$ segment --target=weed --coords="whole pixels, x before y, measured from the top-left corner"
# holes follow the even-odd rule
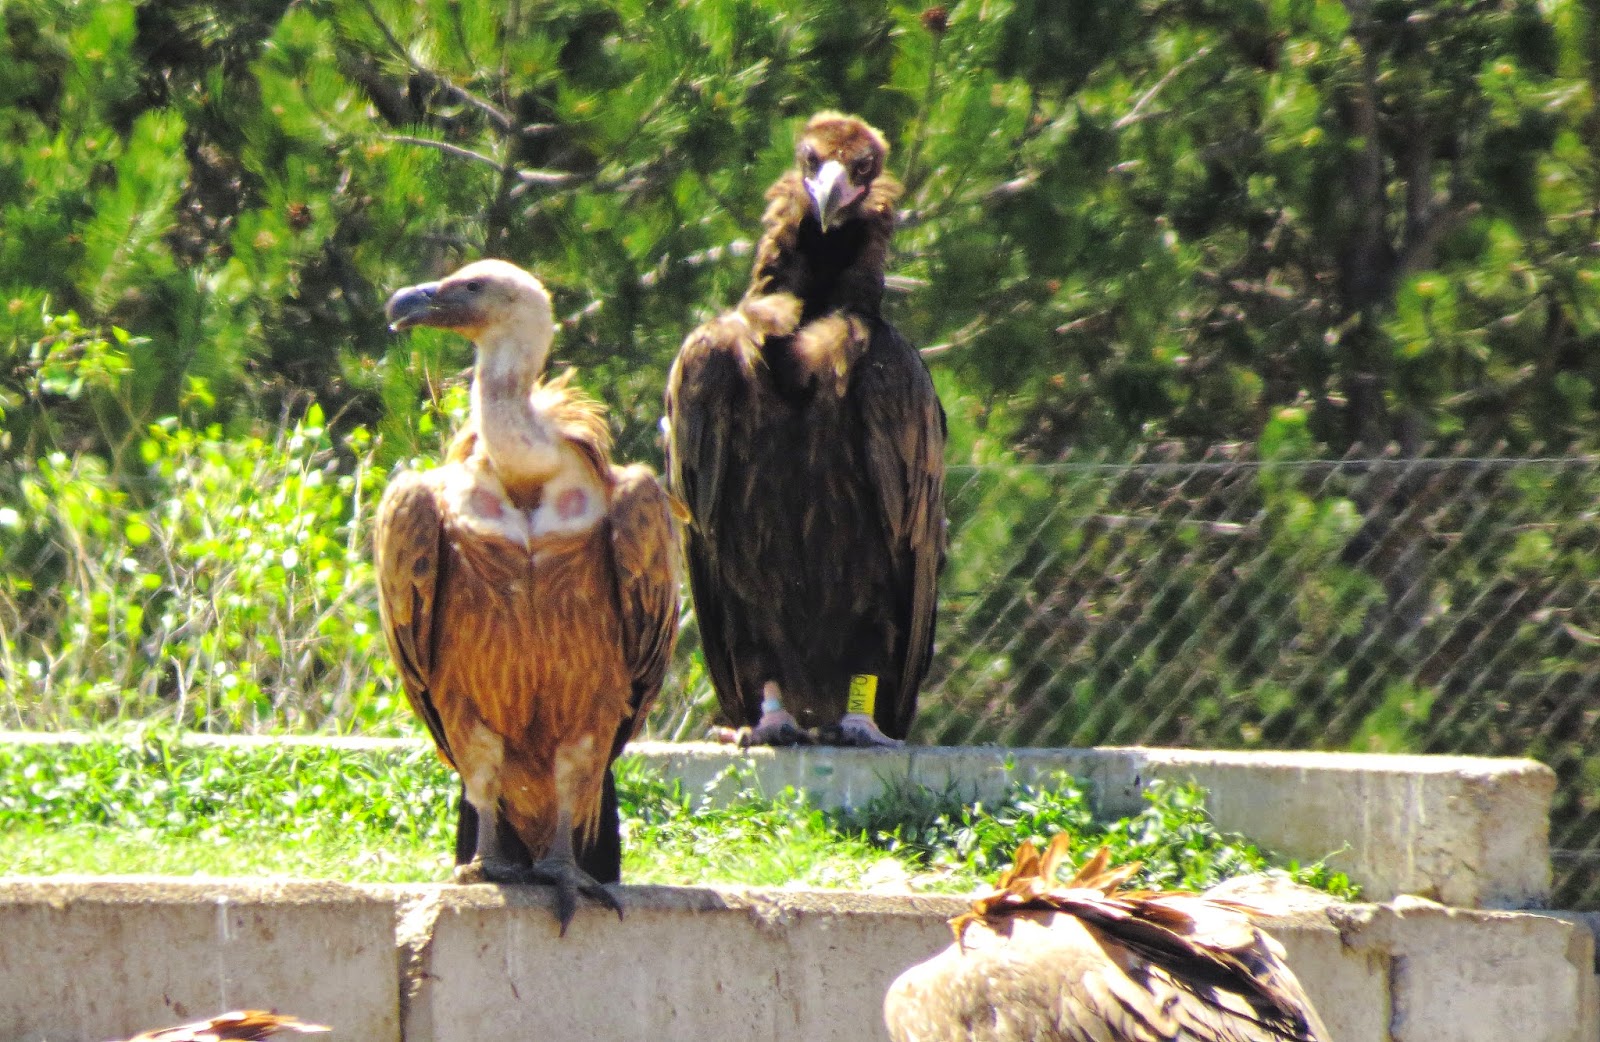
[[[168,734],[144,731],[128,738],[68,744],[0,745],[0,873],[131,872],[230,875],[275,874],[373,881],[447,879],[458,782],[432,752],[416,746],[357,750],[309,745],[210,746],[179,743]],[[793,789],[765,795],[749,773],[733,769],[698,793],[652,774],[640,760],[625,758],[617,765],[626,854],[624,876],[631,882],[826,887],[887,886],[962,893],[991,879],[1019,841],[1070,830],[1083,853],[1108,842],[1118,861],[1139,858],[1150,885],[1203,887],[1231,875],[1268,869],[1270,861],[1241,838],[1218,833],[1205,815],[1199,790],[1189,786],[1159,787],[1141,814],[1108,823],[1096,823],[1081,786],[1063,775],[1044,786],[1017,786],[993,805],[964,801],[956,790],[894,789],[854,812],[824,812]],[[1316,865],[1290,875],[1344,897],[1355,893],[1343,877]]]

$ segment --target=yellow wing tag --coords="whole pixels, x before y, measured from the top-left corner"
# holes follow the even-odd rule
[[[847,706],[847,712],[872,716],[874,712],[878,679],[877,675],[853,675],[850,682]]]

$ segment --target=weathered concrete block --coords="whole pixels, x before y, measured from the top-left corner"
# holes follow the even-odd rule
[[[98,1042],[242,1008],[273,1009],[336,1028],[327,1038],[355,1042],[388,1042],[399,1038],[398,987],[392,902],[338,884],[51,877],[0,879],[0,1042]]]
[[[547,890],[473,886],[416,888],[401,894],[403,934],[409,940],[404,1030],[406,1042],[471,1042],[500,1037],[682,1040],[688,1042],[738,1038],[819,1042],[887,1038],[881,1019],[882,996],[897,973],[951,942],[946,920],[963,906],[951,898],[878,897],[862,894],[653,887],[624,887],[627,921],[592,906],[581,910],[565,939],[559,938]]]
[[[951,943],[946,919],[966,907],[961,899],[774,890],[626,887],[627,921],[586,905],[565,940],[557,937],[550,892],[540,887],[360,886],[303,883],[26,880],[0,882],[0,1042],[93,1042],[244,1006],[275,1008],[335,1026],[337,1039],[473,1042],[499,1037],[693,1040],[752,1037],[778,1042],[884,1038],[880,1003],[894,976]],[[1338,1042],[1424,1042],[1515,1038],[1519,1042],[1590,1042],[1600,1036],[1591,937],[1584,924],[1543,915],[1457,911],[1409,898],[1386,905],[1328,905],[1302,897],[1262,923],[1279,941]]]
[[[1157,779],[1192,780],[1210,790],[1208,806],[1220,827],[1240,832],[1266,847],[1306,861],[1326,858],[1357,881],[1373,901],[1410,893],[1468,909],[1539,907],[1550,895],[1548,816],[1556,781],[1552,770],[1532,760],[1460,757],[1277,752],[1226,752],[1144,748],[1028,749],[911,747],[892,751],[807,748],[739,750],[707,743],[637,743],[629,752],[691,789],[733,791],[739,782],[724,775],[731,768],[750,773],[765,792],[802,788],[817,805],[860,806],[894,782],[914,781],[938,789],[953,786],[968,797],[997,798],[1015,781],[1042,782],[1061,770],[1090,783],[1099,810],[1112,815],[1136,811],[1149,784]]]
[[[485,1037],[708,1039],[757,1037],[778,1042],[884,1038],[880,1004],[889,984],[903,969],[940,951],[952,941],[945,919],[967,907],[962,899],[823,892],[655,887],[624,887],[627,921],[590,906],[581,910],[566,939],[558,939],[549,895],[542,889],[432,886],[386,889],[396,896],[407,944],[404,1034],[407,1042],[477,1042]],[[1412,1042],[1515,1038],[1520,1042],[1592,1042],[1600,1033],[1594,998],[1593,944],[1583,926],[1536,914],[1451,911],[1425,902],[1403,901],[1387,906],[1301,904],[1264,919],[1338,1042]]]
[[[1506,1039],[1592,1042],[1600,1031],[1594,963],[1594,939],[1585,926],[1562,918],[1527,913],[1465,912],[1422,900],[1403,898],[1385,906],[1332,905],[1326,913],[1351,953],[1379,955],[1390,964],[1390,997],[1394,1012],[1388,1037],[1394,1042],[1500,1042]]]

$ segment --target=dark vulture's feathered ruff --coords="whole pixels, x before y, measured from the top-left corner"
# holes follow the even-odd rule
[[[375,544],[382,618],[407,696],[446,759],[462,776],[464,797],[457,846],[458,878],[555,884],[563,934],[580,891],[620,911],[615,898],[599,884],[619,879],[621,846],[611,763],[641,724],[659,691],[675,639],[677,622],[676,537],[667,493],[645,467],[613,467],[601,406],[569,387],[567,377],[540,381],[554,332],[550,299],[536,278],[504,261],[479,261],[443,280],[399,291],[388,303],[388,317],[397,329],[426,325],[459,330],[477,345],[471,417],[439,468],[395,476],[379,507]]]
[[[705,658],[723,712],[747,742],[779,744],[813,739],[840,744],[895,745],[908,731],[932,650],[938,577],[944,550],[943,480],[944,416],[930,377],[916,350],[881,314],[885,262],[901,187],[884,169],[887,148],[880,133],[854,117],[825,112],[808,121],[797,147],[798,166],[772,186],[750,287],[738,307],[691,332],[671,369],[666,399],[671,480],[693,518],[687,543],[690,579]]]
[[[1250,922],[1250,905],[1192,893],[1119,890],[1138,864],[1109,869],[1104,848],[1067,883],[1056,878],[1068,851],[1068,836],[1058,835],[1042,858],[1030,842],[1022,844],[1013,866],[1001,875],[997,890],[976,900],[971,911],[951,921],[957,941],[943,952],[903,973],[891,986],[884,1002],[885,1021],[895,1042],[1329,1042],[1328,1032],[1283,957],[1282,947]]]

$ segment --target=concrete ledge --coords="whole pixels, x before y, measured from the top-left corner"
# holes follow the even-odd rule
[[[1139,810],[1144,789],[1156,779],[1196,782],[1210,791],[1207,806],[1220,827],[1242,833],[1264,847],[1308,862],[1328,856],[1376,901],[1411,894],[1466,908],[1525,908],[1543,905],[1550,891],[1548,817],[1556,779],[1550,768],[1528,759],[1281,752],[1246,753],[1127,747],[1080,749],[1028,749],[916,747],[893,751],[830,749],[741,750],[705,743],[636,743],[631,752],[695,792],[716,787],[732,792],[740,782],[722,777],[731,766],[751,772],[763,792],[775,793],[790,785],[806,792],[815,804],[831,807],[861,805],[893,783],[908,781],[939,789],[954,785],[967,798],[995,799],[1014,782],[1045,783],[1059,770],[1090,783],[1098,812],[1115,816]]]
[[[585,906],[564,940],[557,938],[550,894],[542,888],[32,879],[0,882],[0,1042],[91,1042],[245,1005],[269,1006],[334,1025],[338,1039],[474,1042],[501,1037],[683,1040],[759,1038],[783,1042],[882,1039],[881,998],[896,974],[950,944],[946,918],[965,907],[960,899],[747,889],[624,887],[627,921]],[[1536,914],[1458,911],[1410,899],[1383,905],[1326,905],[1314,898],[1262,923],[1279,939],[1337,1042],[1576,1042],[1600,1037],[1591,934],[1580,924]]]
[[[1384,901],[1409,893],[1456,907],[1509,909],[1541,907],[1550,894],[1548,818],[1556,781],[1552,770],[1530,759],[1283,752],[1221,752],[1150,748],[1030,749],[923,747],[878,751],[822,748],[740,750],[715,744],[642,742],[628,752],[664,776],[679,778],[688,790],[733,793],[744,782],[723,777],[731,767],[747,773],[763,792],[775,794],[792,785],[822,807],[859,806],[891,785],[908,781],[940,789],[953,786],[968,798],[995,799],[1014,782],[1043,782],[1060,770],[1089,783],[1099,812],[1114,816],[1139,810],[1143,791],[1154,779],[1193,780],[1209,790],[1208,806],[1219,827],[1246,835],[1264,847],[1306,862],[1326,858],[1360,885],[1368,899]],[[206,745],[322,745],[350,749],[416,748],[417,740],[300,737],[294,738],[187,735],[183,741]],[[85,737],[0,732],[0,741],[84,741]]]
[[[881,1022],[881,1001],[893,976],[950,941],[945,915],[956,902],[929,898],[875,898],[869,895],[659,887],[624,887],[627,920],[590,907],[580,912],[565,940],[558,939],[552,904],[544,889],[477,887],[423,887],[400,895],[410,952],[404,1022],[406,1042],[472,1042],[497,1037],[683,1040],[687,1042],[743,1038],[816,1042],[887,1038]]]
[[[343,885],[306,882],[205,882],[170,879],[51,877],[0,880],[0,1042],[98,1042],[239,1008],[275,1009],[337,1028],[328,1038],[354,1042],[387,1042],[398,1039],[393,901]]]
[[[1389,1038],[1395,1042],[1461,1042],[1465,1040],[1556,1039],[1591,1042],[1600,1034],[1600,991],[1594,971],[1594,937],[1585,926],[1560,917],[1533,914],[1466,912],[1404,897],[1387,906],[1335,905],[1325,910],[1347,952],[1381,960],[1388,968]],[[1329,1019],[1330,1031],[1341,1037]]]

